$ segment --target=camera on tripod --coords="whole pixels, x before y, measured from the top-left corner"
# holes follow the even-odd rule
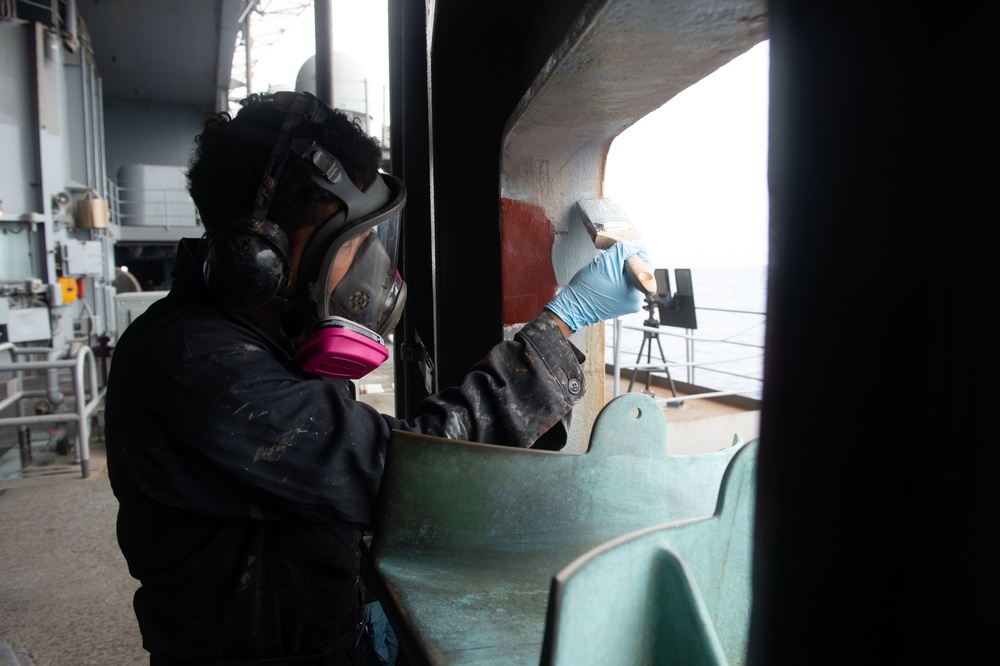
[[[643,340],[636,360],[637,364],[641,363],[644,352],[646,356],[645,381],[645,394],[652,395],[650,387],[652,370],[659,369],[665,372],[673,398],[678,396],[658,333],[647,329],[657,329],[662,325],[690,329],[697,329],[697,322],[693,292],[693,286],[690,269],[675,269],[677,284],[677,291],[672,293],[668,269],[655,269],[654,274],[657,288],[656,294],[646,295],[644,308],[649,314],[644,323]],[[652,344],[654,340],[659,348],[661,366],[652,366]],[[634,385],[637,368],[633,368],[628,389],[630,393]],[[667,403],[672,407],[683,407],[683,401]]]
[[[656,324],[689,329],[697,329],[697,322],[693,292],[693,287],[690,269],[675,269],[677,288],[676,292],[671,292],[669,269],[655,269],[654,273],[657,289],[655,294],[646,296],[646,304],[643,308],[650,312],[650,316],[652,320],[654,307],[658,310],[659,320]],[[647,326],[652,325],[647,322]]]

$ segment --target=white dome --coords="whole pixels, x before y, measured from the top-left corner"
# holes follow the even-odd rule
[[[361,120],[363,126],[367,132],[371,119],[366,71],[355,58],[344,53],[335,51],[333,67],[333,106]],[[315,55],[308,58],[300,68],[296,78],[295,91],[316,93],[316,59]]]

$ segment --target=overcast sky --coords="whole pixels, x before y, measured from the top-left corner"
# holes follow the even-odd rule
[[[682,93],[623,133],[612,145],[606,171],[604,195],[618,200],[641,229],[655,264],[662,267],[766,265],[768,202],[766,176],[769,43],[765,41]],[[333,1],[333,49],[351,55],[365,68],[375,99],[388,78],[387,36],[384,27],[387,0]],[[313,9],[309,7],[255,67],[254,90],[265,90],[268,83],[293,85],[300,65],[314,53]],[[379,116],[379,102],[370,111]],[[380,127],[381,118],[376,118],[372,128]]]
[[[333,0],[331,10],[333,17],[332,41],[334,51],[352,56],[364,69],[369,81],[370,114],[376,116],[371,128],[382,127],[381,91],[388,81],[388,39],[385,25],[387,18],[387,0]],[[266,91],[269,85],[286,85],[288,90],[293,88],[300,66],[315,53],[314,10],[310,5],[283,35],[264,55],[254,68],[253,86],[256,91]]]
[[[605,195],[619,201],[642,231],[657,266],[766,265],[768,204],[766,175],[769,43],[765,41],[683,92],[627,130],[612,143],[605,175]]]

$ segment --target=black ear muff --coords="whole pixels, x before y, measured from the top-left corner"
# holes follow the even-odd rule
[[[270,101],[277,110],[286,114],[282,126],[275,139],[253,203],[253,213],[249,219],[240,220],[211,236],[203,269],[204,280],[215,299],[226,308],[236,311],[247,311],[267,303],[284,289],[288,281],[290,269],[290,244],[284,231],[266,217],[277,188],[297,128],[303,121],[321,125],[328,116],[328,107],[310,94],[284,91],[274,94]]]
[[[288,281],[290,262],[290,246],[286,235],[280,227],[272,222],[265,220],[258,231],[253,230],[254,224],[249,220],[221,231],[210,238],[203,269],[204,279],[214,298],[226,308],[236,311],[247,311],[267,303],[284,289]]]

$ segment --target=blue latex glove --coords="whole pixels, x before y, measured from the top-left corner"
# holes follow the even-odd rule
[[[645,295],[634,286],[625,269],[625,261],[636,253],[649,264],[650,260],[639,241],[617,242],[602,252],[589,264],[580,269],[565,288],[558,293],[546,307],[558,316],[575,331],[587,326],[620,316],[635,313],[642,309]]]

